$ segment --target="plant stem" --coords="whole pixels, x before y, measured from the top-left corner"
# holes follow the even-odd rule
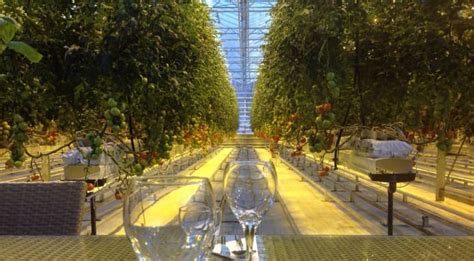
[[[336,170],[338,169],[337,165],[339,153],[339,146],[342,135],[344,130],[344,126],[346,125],[349,115],[352,104],[350,102],[347,108],[345,116],[343,121],[342,126],[338,134],[334,152],[334,169]]]
[[[365,113],[365,109],[362,88],[361,83],[360,62],[360,46],[359,48],[360,42],[360,34],[358,26],[356,29],[355,38],[355,48],[354,69],[353,87],[357,90],[359,98],[360,121],[362,125],[366,126]],[[356,0],[356,7],[359,8],[359,0]]]
[[[44,156],[48,156],[53,154],[65,148],[70,146],[71,145],[77,141],[75,139],[58,148],[46,153],[39,153],[38,155],[34,155],[30,153],[26,147],[27,146],[23,146],[24,150],[25,150],[25,154],[26,154],[30,157],[36,159],[38,159]]]
[[[131,146],[133,153],[133,154],[135,161],[137,161],[137,157],[136,152],[134,141],[134,133],[132,117],[131,105],[131,101],[130,94],[127,98],[128,108],[129,108],[128,119],[129,130],[130,136]]]
[[[467,137],[468,136],[464,136],[464,137],[460,146],[453,162],[446,178],[448,180],[453,170],[458,158],[460,154]]]

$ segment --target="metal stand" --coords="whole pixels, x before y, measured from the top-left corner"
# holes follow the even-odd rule
[[[393,235],[393,196],[396,191],[396,187],[398,182],[409,182],[414,180],[417,174],[413,173],[403,173],[397,174],[399,173],[391,174],[374,174],[370,173],[369,176],[372,181],[387,182],[389,183],[388,190],[388,206],[387,221],[388,235],[391,236]]]
[[[95,196],[92,196],[90,199],[90,208],[91,226],[91,235],[96,235],[96,220],[97,222],[96,215],[96,211]]]
[[[396,190],[396,182],[389,182],[388,193],[388,206],[387,221],[388,231],[388,235],[391,236],[393,235],[393,195]]]

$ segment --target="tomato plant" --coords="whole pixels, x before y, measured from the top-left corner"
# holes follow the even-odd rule
[[[278,135],[298,149],[302,137],[306,137],[312,152],[330,151],[334,145],[335,131],[344,125],[366,126],[370,128],[403,121],[405,129],[417,133],[417,144],[435,140],[441,150],[448,151],[453,141],[453,133],[460,131],[467,136],[473,136],[473,90],[472,85],[474,70],[472,63],[473,31],[472,5],[467,1],[396,1],[389,3],[378,1],[332,1],[321,2],[297,0],[293,1],[280,1],[273,10],[273,20],[264,49],[264,61],[261,67],[252,108],[252,127],[261,136]]]
[[[58,132],[68,137],[72,142],[79,138],[92,146],[92,151],[87,157],[91,160],[98,158],[103,151],[103,142],[118,141],[130,146],[129,154],[135,159],[126,164],[129,174],[141,174],[144,168],[168,158],[174,144],[180,143],[201,148],[222,140],[222,136],[235,132],[238,124],[237,100],[229,80],[214,29],[211,24],[208,8],[197,0],[179,4],[175,1],[136,1],[132,0],[116,1],[63,1],[56,5],[35,1],[9,0],[0,3],[0,10],[7,15],[15,18],[22,27],[15,37],[26,41],[39,50],[44,57],[39,63],[30,63],[14,52],[6,51],[2,53],[0,66],[2,91],[0,95],[1,119],[11,126],[15,114],[21,115],[28,128],[27,137],[39,133],[49,139],[56,137]],[[10,147],[12,136],[6,124],[2,128],[2,137]],[[188,133],[192,133],[193,139],[188,143],[184,137]],[[24,147],[26,141],[13,148]]]
[[[331,130],[343,120],[336,116],[344,110],[346,105],[353,102],[351,98],[353,91],[351,83],[351,61],[346,48],[344,24],[349,22],[345,15],[345,9],[339,8],[332,3],[327,2],[291,1],[280,1],[273,10],[273,21],[267,39],[267,44],[264,48],[264,61],[261,67],[252,108],[252,115],[251,119],[254,130],[266,133],[270,136],[280,136],[285,142],[292,143],[296,149],[294,155],[300,154],[301,147],[308,143],[312,151],[319,151],[325,150],[332,136]]]

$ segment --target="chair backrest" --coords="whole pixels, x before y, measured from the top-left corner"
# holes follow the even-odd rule
[[[80,233],[85,196],[86,191],[85,182],[75,181],[70,182],[26,182],[0,183],[0,235],[77,235]]]

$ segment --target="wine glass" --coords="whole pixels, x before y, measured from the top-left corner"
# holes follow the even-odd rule
[[[209,220],[212,220],[212,209],[205,205],[206,204],[192,202],[184,206],[179,208],[179,213],[180,225],[186,234],[187,243],[182,247],[187,248],[192,248],[196,247],[198,242],[200,242],[200,238],[205,236],[206,232],[208,231],[211,224],[209,224]]]
[[[230,207],[232,211],[242,226],[244,231],[246,244],[246,254],[247,260],[251,260],[253,253],[253,243],[256,230],[258,226],[261,222],[264,215],[273,204],[275,195],[277,188],[277,178],[275,169],[272,162],[256,161],[234,161],[228,163],[225,173],[224,186],[225,194]]]
[[[139,260],[193,260],[201,256],[207,249],[215,229],[216,216],[215,211],[216,209],[214,195],[208,178],[172,176],[151,176],[149,177],[136,177],[132,178],[130,187],[124,202],[123,214],[125,231]]]

